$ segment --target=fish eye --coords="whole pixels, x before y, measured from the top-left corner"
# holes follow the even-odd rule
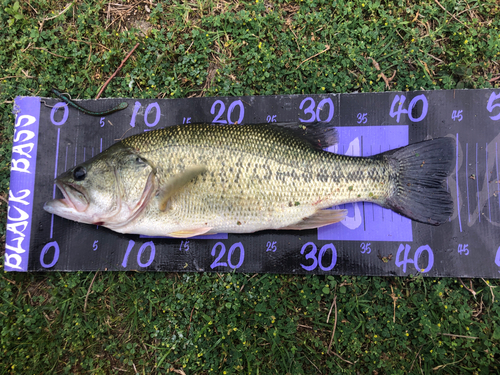
[[[76,181],[81,181],[85,179],[86,175],[86,171],[84,167],[80,166],[76,168],[73,173],[73,176]]]

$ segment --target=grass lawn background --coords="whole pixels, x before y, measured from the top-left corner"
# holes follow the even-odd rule
[[[188,274],[120,272],[98,273],[4,273],[0,272],[0,374],[59,373],[96,374],[149,373],[208,374],[305,374],[358,373],[363,374],[500,373],[500,281],[494,280],[425,279],[421,277],[296,276],[261,274]],[[104,91],[102,97],[173,98],[200,96],[364,92],[500,87],[500,4],[496,1],[319,1],[201,1],[79,0],[71,2],[56,0],[0,0],[0,247],[3,255],[14,117],[11,110],[15,96],[49,96],[53,86],[78,98],[92,99],[137,42],[141,44]]]

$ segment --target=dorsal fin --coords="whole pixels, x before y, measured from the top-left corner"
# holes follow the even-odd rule
[[[283,122],[279,123],[270,123],[269,126],[285,130],[291,134],[308,142],[316,149],[321,150],[337,144],[338,140],[338,135],[336,129],[329,124],[322,122],[305,123],[291,122]]]

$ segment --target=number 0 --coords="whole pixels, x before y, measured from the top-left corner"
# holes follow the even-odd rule
[[[233,111],[236,106],[239,106],[240,110],[239,115],[237,122],[237,124],[241,124],[243,122],[244,116],[244,108],[243,104],[241,100],[238,100],[231,103],[228,109],[227,118],[229,124],[232,124],[235,123],[231,121],[231,115]]]
[[[318,261],[320,268],[324,271],[329,271],[333,269],[336,264],[337,258],[337,254],[335,246],[331,243],[323,246],[319,252]],[[324,267],[322,263],[323,256],[329,248],[332,252],[332,258],[331,263],[328,267]]]
[[[150,266],[153,261],[155,257],[155,247],[154,242],[150,241],[145,243],[140,247],[137,257],[137,262],[140,267],[146,267]],[[146,249],[148,246],[151,250],[149,259],[146,263],[142,263],[141,261],[141,257],[143,253]]]
[[[425,95],[421,94],[413,98],[410,103],[408,109],[408,118],[413,122],[418,122],[422,121],[425,117],[427,113],[428,109],[428,103],[426,98]],[[412,111],[416,104],[419,100],[422,101],[423,106],[421,114],[418,118],[413,118],[412,113]]]
[[[429,245],[425,245],[420,247],[419,247],[415,253],[414,258],[414,265],[417,270],[418,271],[422,271],[420,272],[425,273],[431,270],[433,266],[434,260],[433,252]],[[424,250],[427,251],[428,255],[428,263],[427,267],[423,270],[419,267],[418,262],[419,258],[421,254]]]
[[[240,242],[233,244],[230,248],[228,254],[228,264],[232,269],[236,269],[240,267],[243,263],[245,254],[243,246],[241,242]],[[240,257],[238,263],[235,265],[233,265],[231,259],[233,254],[237,247],[238,248],[240,249]]]
[[[58,244],[55,240],[46,244],[42,250],[41,254],[40,255],[40,262],[43,268],[50,268],[54,266],[57,262],[59,257],[60,252]],[[52,262],[48,264],[44,262],[44,258],[48,251],[51,247],[54,247],[54,253],[53,257]]]
[[[330,122],[332,119],[334,115],[334,105],[331,98],[326,98],[322,100],[321,100],[318,105],[316,111],[316,120],[319,121],[326,122]],[[329,104],[329,109],[328,116],[326,120],[321,120],[320,115],[324,105],[327,105],[325,104]]]

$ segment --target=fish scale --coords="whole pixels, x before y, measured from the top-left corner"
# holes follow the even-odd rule
[[[173,126],[129,137],[113,145],[102,153],[59,176],[56,181],[66,199],[47,202],[44,208],[49,212],[77,221],[102,225],[118,232],[182,237],[223,232],[234,233],[247,233],[267,229],[312,229],[337,222],[345,218],[346,210],[324,210],[345,203],[365,201],[376,203],[418,221],[435,225],[445,222],[453,212],[451,196],[444,187],[444,179],[451,172],[454,152],[454,142],[448,137],[418,143],[367,158],[333,154],[322,150],[335,143],[335,130],[320,123],[306,126],[299,124],[271,124],[235,125],[190,124]]]
[[[159,181],[165,181],[192,165],[205,165],[208,171],[172,198],[167,212],[169,224],[176,231],[186,227],[186,221],[193,227],[208,225],[215,232],[225,231],[238,232],[254,231],[269,228],[276,229],[286,227],[314,214],[317,210],[353,201],[378,201],[389,194],[392,186],[383,182],[388,181],[387,171],[379,160],[342,156],[315,149],[308,143],[268,125],[231,125],[221,126],[193,124],[167,128],[126,139],[123,144],[133,149],[158,168],[157,174]],[[165,213],[156,210],[157,205],[152,204],[139,224],[161,226],[165,224]]]

